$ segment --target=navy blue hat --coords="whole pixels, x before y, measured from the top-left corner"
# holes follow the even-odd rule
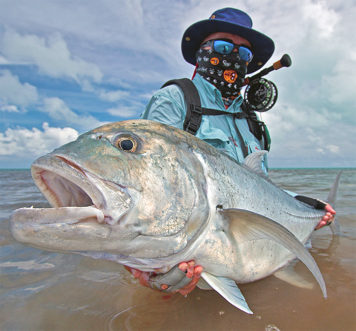
[[[274,43],[270,38],[263,34],[252,29],[252,19],[244,12],[240,10],[232,8],[224,8],[214,12],[209,19],[200,21],[190,26],[185,32],[182,39],[182,52],[186,61],[194,65],[196,64],[196,60],[195,55],[201,44],[207,36],[213,33],[220,32],[225,32],[238,35],[246,39],[251,43],[254,56],[251,62],[248,66],[248,73],[251,73],[259,69],[267,62],[274,52]]]

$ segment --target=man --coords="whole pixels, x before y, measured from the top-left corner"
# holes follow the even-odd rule
[[[239,10],[231,8],[225,8],[214,12],[209,19],[198,22],[189,27],[183,35],[182,44],[182,52],[186,61],[196,66],[196,73],[192,81],[198,90],[202,107],[219,110],[232,114],[242,113],[241,106],[243,99],[240,93],[240,89],[244,84],[246,74],[253,72],[262,67],[271,56],[274,50],[274,42],[268,37],[251,29],[252,21],[247,14]],[[254,151],[263,149],[265,141],[257,139],[249,129],[247,118],[238,118],[228,115],[203,116],[196,136],[228,154],[236,160],[241,163],[248,154]],[[182,129],[186,114],[186,106],[182,90],[177,85],[170,85],[156,92],[151,99],[141,118],[157,121]]]
[[[197,89],[199,94],[202,107],[221,111],[223,115],[202,115],[200,126],[196,132],[196,136],[231,156],[241,164],[247,155],[257,150],[265,149],[267,136],[257,137],[250,129],[246,117],[237,115],[243,113],[242,106],[243,100],[240,91],[245,81],[246,74],[251,73],[263,67],[272,55],[274,51],[274,43],[270,38],[259,32],[252,29],[252,19],[242,11],[231,8],[224,8],[214,12],[209,19],[198,22],[189,27],[184,33],[182,41],[182,52],[186,61],[196,66],[192,81]],[[154,94],[141,118],[157,121],[183,130],[187,111],[183,91],[176,85],[170,85],[161,89]],[[181,287],[174,291],[185,295],[192,291],[198,282],[203,268],[196,265],[194,261],[181,262],[176,268],[182,271]],[[155,276],[149,273],[127,268],[143,285],[151,287]],[[325,208],[326,214],[317,226],[319,228],[331,222],[335,213],[330,205],[317,201],[320,205],[315,207]],[[160,290],[167,290],[168,285],[161,283]],[[184,281],[185,275],[191,280],[188,284]],[[267,171],[266,159],[263,168]]]

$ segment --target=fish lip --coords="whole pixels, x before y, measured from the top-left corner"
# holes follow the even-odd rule
[[[106,223],[112,225],[119,222],[121,218],[125,218],[127,211],[121,214],[119,218],[114,219],[111,215],[105,212],[108,206],[107,200],[104,194],[95,185],[94,180],[111,184],[126,194],[131,198],[125,186],[117,183],[107,181],[90,172],[75,161],[61,154],[56,154],[43,157],[35,161],[31,168],[32,176],[37,186],[49,202],[51,206],[55,208],[66,207],[92,207],[102,212],[103,217],[98,216],[100,213],[93,214],[98,223]],[[72,200],[68,201],[64,201],[65,198],[74,199],[74,205]],[[50,162],[44,162],[50,158]],[[83,202],[77,200],[83,198]]]

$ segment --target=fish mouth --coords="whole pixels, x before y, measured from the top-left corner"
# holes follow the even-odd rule
[[[99,177],[83,167],[73,160],[65,156],[57,154],[48,158],[44,157],[37,160],[31,167],[32,176],[36,184],[52,207],[61,212],[62,218],[56,222],[62,221],[75,222],[93,222],[104,223],[112,225],[117,224],[124,216],[131,207],[131,196],[126,186]],[[46,222],[50,222],[49,218]]]
[[[52,208],[20,208],[12,214],[10,222],[10,229],[13,236],[17,241],[39,248],[54,251],[100,251],[120,249],[126,242],[137,234],[129,232],[129,227],[125,226],[128,215],[134,206],[130,193],[136,194],[134,189],[100,177],[66,156],[57,154],[50,154],[37,159],[33,164],[31,168],[32,175],[36,185],[47,199]]]

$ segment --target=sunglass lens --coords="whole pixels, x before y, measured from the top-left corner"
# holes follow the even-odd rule
[[[234,48],[234,44],[230,43],[226,41],[220,40],[215,40],[214,43],[214,50],[219,53],[222,54],[230,54]]]
[[[247,62],[250,62],[252,60],[253,56],[252,51],[247,48],[243,46],[240,46],[239,49],[239,54],[241,58],[242,59]]]

